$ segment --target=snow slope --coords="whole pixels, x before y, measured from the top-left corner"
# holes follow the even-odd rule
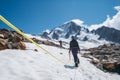
[[[70,61],[68,58],[68,50],[63,49],[55,47],[43,45],[40,46],[44,47],[47,50],[51,52],[53,54],[58,58],[66,63],[67,61],[67,64],[66,65],[59,62],[55,59],[49,55],[44,52],[33,44],[31,43],[26,43],[27,46],[27,50],[11,50],[9,49],[0,51],[0,80],[120,80],[120,76],[116,74],[114,74],[106,73],[98,69],[93,65],[89,63],[89,61],[85,58],[84,58],[79,55],[80,60],[80,64],[78,68],[75,68],[74,66],[73,57]],[[38,49],[38,52],[34,51],[34,49]]]

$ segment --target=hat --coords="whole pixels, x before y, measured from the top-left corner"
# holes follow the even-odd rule
[[[74,36],[70,37],[73,39],[76,39],[76,37]]]

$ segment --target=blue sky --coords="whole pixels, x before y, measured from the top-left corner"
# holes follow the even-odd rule
[[[120,6],[120,1],[118,0],[0,0],[0,15],[4,16],[9,21],[20,29],[22,29],[24,32],[34,34],[38,34],[47,29],[52,29],[58,26],[63,24],[65,22],[74,19],[79,19],[85,22],[83,23],[89,25],[101,23],[106,20],[106,16],[109,15],[111,17],[116,14],[117,11],[115,10],[114,9],[115,6]],[[9,27],[0,21],[0,27],[3,28],[7,28]]]

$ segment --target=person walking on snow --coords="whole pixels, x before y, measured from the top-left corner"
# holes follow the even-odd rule
[[[78,58],[77,54],[80,53],[80,49],[77,41],[75,37],[75,36],[70,37],[73,39],[71,40],[69,46],[70,44],[69,51],[69,58],[70,56],[70,51],[71,51],[74,59],[75,67],[78,67],[79,62],[79,58]]]
[[[62,41],[60,39],[59,44],[60,42],[60,48],[62,48]]]

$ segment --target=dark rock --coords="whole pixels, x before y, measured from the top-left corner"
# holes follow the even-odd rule
[[[111,72],[116,72],[120,74],[120,68],[119,70],[120,66],[120,63],[119,65],[120,59],[120,48],[119,50],[120,46],[120,45],[117,45],[113,44],[115,45],[107,44],[103,44],[105,45],[101,45],[95,48],[91,48],[86,50],[86,51],[90,52],[86,54],[88,55],[85,54],[85,56],[89,56],[87,57],[92,56],[95,58],[96,58],[96,60],[94,59],[95,60],[91,59],[91,63],[92,63],[102,70],[104,71],[105,70]]]

